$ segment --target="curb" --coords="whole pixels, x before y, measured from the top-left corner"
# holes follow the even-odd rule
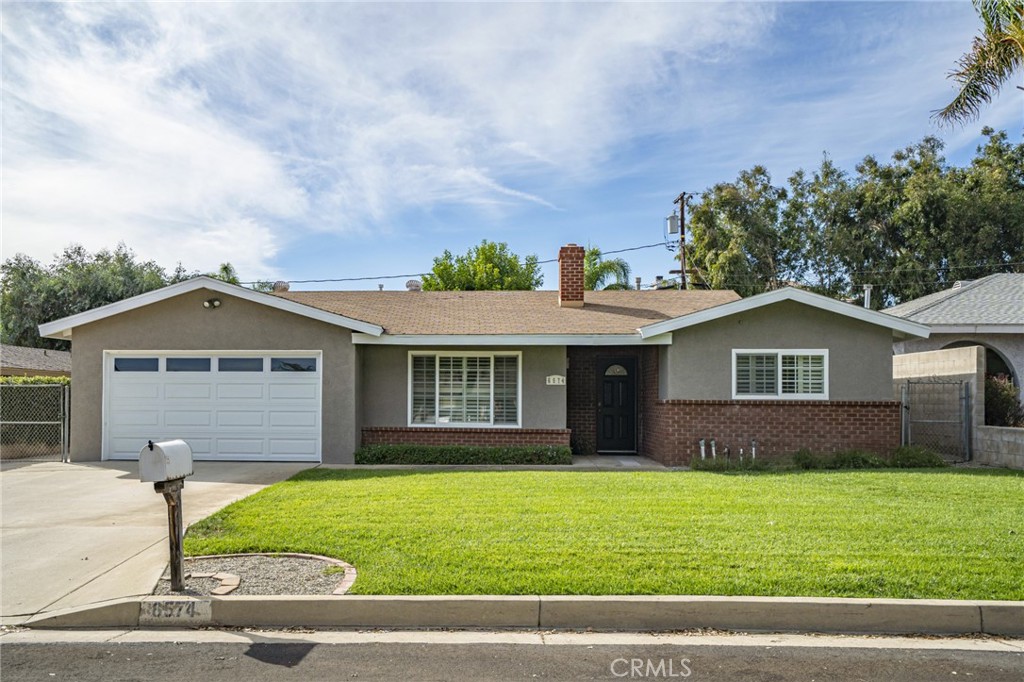
[[[1024,602],[774,597],[666,596],[349,596],[340,597],[302,596],[152,597],[128,598],[40,614],[23,623],[29,628],[242,627],[268,626],[403,629],[415,628],[580,629],[623,631],[660,631],[708,628],[748,632],[811,632],[853,634],[978,634],[1024,636]]]

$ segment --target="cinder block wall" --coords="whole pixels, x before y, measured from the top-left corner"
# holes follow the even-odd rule
[[[898,400],[901,396],[901,388],[907,380],[920,379],[937,379],[969,382],[972,401],[972,422],[975,427],[984,424],[984,397],[985,351],[982,346],[968,347],[897,355],[893,356],[893,375],[894,397]],[[936,407],[945,411],[958,409],[957,405]]]

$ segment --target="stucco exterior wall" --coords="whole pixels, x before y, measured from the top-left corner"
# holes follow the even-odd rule
[[[732,349],[829,349],[829,401],[875,401],[892,399],[892,339],[891,330],[790,301],[778,303],[674,332],[673,345],[665,347],[661,358],[659,396],[662,400],[732,400]]]
[[[103,351],[108,350],[321,350],[323,355],[322,440],[322,460],[326,463],[352,463],[354,451],[358,443],[355,350],[348,330],[223,294],[201,289],[83,326],[74,328],[72,364],[74,387],[72,392],[71,457],[72,461],[92,461],[101,459],[103,367]],[[219,298],[223,304],[215,309],[203,309],[202,302],[212,296]]]
[[[522,429],[566,429],[566,386],[546,386],[546,375],[566,375],[566,348],[562,346],[551,346],[516,348],[479,348],[384,346],[367,345],[359,347],[362,393],[362,427],[408,427],[409,353],[415,351],[521,351],[522,401]]]

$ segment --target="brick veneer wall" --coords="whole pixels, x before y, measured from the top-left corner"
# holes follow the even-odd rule
[[[582,307],[584,303],[585,276],[584,271],[585,249],[581,246],[569,244],[560,248],[558,256],[559,270],[559,305],[565,307]]]
[[[566,429],[518,429],[496,428],[455,428],[363,427],[362,432],[362,445],[437,445],[506,446],[539,445],[568,446],[570,442],[570,431]]]
[[[900,407],[897,401],[808,401],[658,400],[647,406],[645,423],[647,430],[645,454],[669,466],[687,465],[694,456],[699,457],[698,440],[715,438],[719,457],[723,455],[726,446],[730,446],[732,457],[738,457],[740,446],[749,454],[751,440],[757,440],[757,457],[778,458],[804,448],[821,453],[850,449],[861,449],[886,455],[900,445]]]
[[[637,445],[639,453],[644,451],[646,430],[644,426],[645,408],[651,393],[657,398],[657,347],[640,348],[625,346],[602,346],[598,347],[567,347],[568,368],[567,373],[567,426],[572,432],[572,446],[574,454],[591,455],[596,452],[597,408],[597,393],[596,362],[598,357],[635,357],[637,361],[637,390],[638,402],[637,427],[638,434]]]

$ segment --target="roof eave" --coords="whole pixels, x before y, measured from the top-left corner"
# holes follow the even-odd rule
[[[71,338],[74,328],[200,289],[206,289],[281,310],[374,336],[378,336],[384,332],[382,327],[261,292],[228,283],[205,276],[200,276],[81,313],[39,325],[39,332],[42,337],[65,340]]]
[[[352,338],[354,345],[428,346],[433,347],[460,346],[573,346],[672,345],[671,334],[643,337],[636,333],[626,334],[385,334],[378,336],[354,333]]]

